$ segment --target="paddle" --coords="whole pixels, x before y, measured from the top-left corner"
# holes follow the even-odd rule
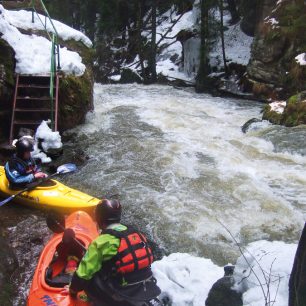
[[[56,172],[53,174],[43,179],[36,182],[34,182],[30,184],[24,189],[19,192],[0,202],[0,207],[14,199],[16,197],[27,191],[34,189],[38,186],[47,181],[51,178],[57,175],[69,173],[76,171],[77,169],[76,165],[71,163],[67,163],[69,164],[65,164],[58,167]]]
[[[54,211],[50,211],[48,215],[46,220],[48,228],[53,232],[58,234],[64,232],[63,237],[63,241],[65,241],[68,245],[71,240],[74,240],[78,245],[82,247],[82,249],[86,252],[87,250],[83,244],[78,240],[77,240],[75,236],[75,232],[70,228],[65,229],[65,217],[62,215]]]

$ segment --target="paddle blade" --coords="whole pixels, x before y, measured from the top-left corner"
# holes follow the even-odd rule
[[[68,173],[75,172],[77,169],[76,165],[72,163],[70,163],[62,165],[57,168],[57,173],[62,174]]]
[[[0,207],[11,201],[14,197],[15,196],[10,196],[10,197],[0,202]]]
[[[58,213],[53,211],[50,211],[46,219],[47,225],[50,230],[55,233],[61,233],[65,231],[65,219],[64,215]]]

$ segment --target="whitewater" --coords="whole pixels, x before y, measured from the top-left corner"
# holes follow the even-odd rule
[[[119,85],[105,85],[95,84],[95,111],[87,116],[86,123],[66,133],[64,137],[69,140],[65,146],[65,150],[82,149],[89,160],[82,166],[78,175],[66,177],[65,183],[97,196],[119,194],[124,208],[124,222],[138,225],[159,247],[159,255],[165,257],[154,264],[153,268],[164,295],[168,296],[174,305],[203,305],[212,284],[223,275],[223,266],[228,263],[237,264],[236,277],[243,277],[241,273],[246,268],[237,246],[224,227],[228,229],[242,247],[251,249],[255,257],[260,255],[261,263],[267,270],[274,264],[272,271],[281,278],[280,290],[277,294],[276,306],[286,305],[288,296],[287,286],[298,239],[304,223],[306,210],[305,175],[306,158],[305,143],[306,130],[304,126],[293,128],[274,126],[266,122],[254,124],[245,135],[240,127],[251,118],[260,118],[263,105],[253,101],[230,99],[195,93],[193,89],[178,89],[167,86]],[[250,305],[263,305],[263,299],[257,285],[246,284],[243,303]]]

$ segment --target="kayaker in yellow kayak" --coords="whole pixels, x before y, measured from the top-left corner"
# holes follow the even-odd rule
[[[139,232],[120,223],[122,206],[118,200],[104,200],[97,205],[95,214],[97,223],[102,230],[102,234],[91,243],[77,270],[73,276],[69,289],[70,296],[76,296],[77,292],[84,290],[88,295],[95,305],[150,305],[160,305],[157,297],[161,292],[151,271],[151,265],[153,261],[153,254],[144,235]]]
[[[36,180],[47,177],[47,174],[43,173],[36,164],[33,158],[31,158],[31,153],[34,149],[33,140],[27,137],[23,136],[15,143],[16,149],[16,154],[6,163],[5,168],[6,177],[10,183],[10,188],[24,188],[27,184],[31,183]]]

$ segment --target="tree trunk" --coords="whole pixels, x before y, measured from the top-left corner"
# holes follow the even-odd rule
[[[153,0],[152,3],[152,25],[151,32],[152,30],[151,48],[150,57],[149,62],[150,62],[149,66],[150,70],[150,80],[153,84],[154,81],[155,83],[157,79],[156,66],[156,49],[157,51],[156,42],[156,25],[157,5],[157,0]]]
[[[228,6],[231,16],[231,24],[233,24],[237,23],[240,19],[240,18],[239,14],[237,10],[236,1],[234,0],[227,0],[228,4]]]
[[[222,46],[222,51],[224,67],[224,70],[226,74],[226,77],[228,74],[228,69],[226,61],[225,47],[224,36],[224,22],[223,17],[224,13],[223,4],[223,0],[219,0],[220,16],[220,31]]]
[[[209,30],[209,9],[211,8],[211,4],[214,0],[202,0],[201,3],[201,40],[200,61],[200,65],[199,70],[196,81],[196,91],[201,92],[208,90],[210,86],[207,77],[210,71],[209,64],[209,48],[208,44]]]
[[[143,55],[142,38],[141,34],[143,27],[143,18],[142,20],[143,12],[143,0],[140,0],[136,2],[137,8],[137,26],[136,24],[137,30],[136,28],[137,34],[137,46],[139,57],[141,67],[142,75],[143,78],[146,83],[146,75],[145,71]]]

